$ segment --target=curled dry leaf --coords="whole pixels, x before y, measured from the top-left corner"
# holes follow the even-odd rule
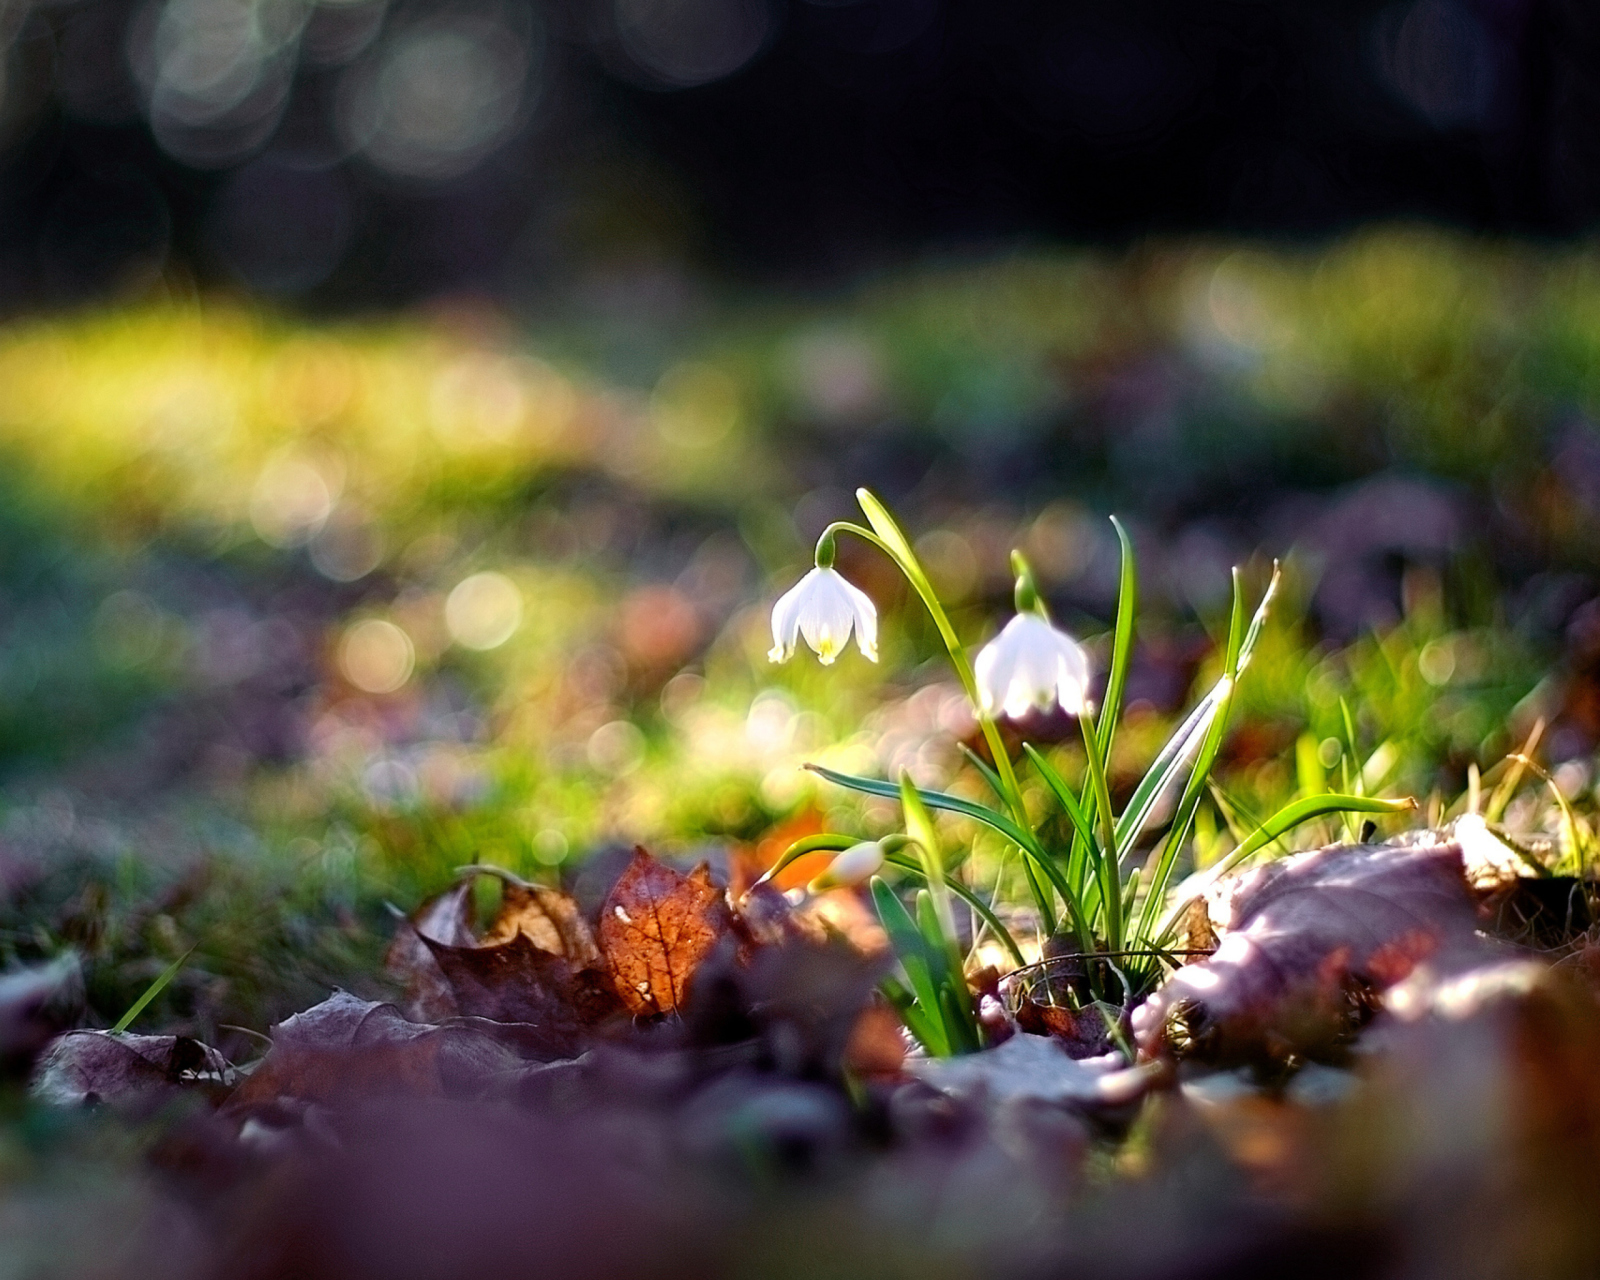
[[[485,867],[484,873],[498,876],[502,882],[502,899],[497,917],[477,945],[487,947],[507,942],[520,935],[527,937],[540,950],[565,958],[576,970],[600,967],[601,957],[592,933],[575,900],[558,890],[527,883],[498,869]]]
[[[474,867],[447,891],[428,899],[409,919],[401,922],[386,958],[386,972],[406,986],[405,1014],[418,1022],[441,1022],[458,1015],[484,1017],[507,1022],[534,1022],[570,1039],[579,1027],[598,1021],[616,1010],[598,948],[574,899],[560,891],[528,883],[496,867]],[[481,940],[472,932],[472,892],[477,875],[492,874],[502,882],[500,911]]]
[[[19,969],[0,976],[0,1073],[25,1074],[41,1050],[58,1034],[73,1024],[84,1006],[84,989],[81,967],[76,954],[68,953],[46,964]]]
[[[430,946],[471,947],[477,945],[472,929],[474,876],[468,875],[441,893],[429,898],[408,918],[401,917],[384,961],[385,972],[405,987],[405,1012],[413,1021],[439,1022],[459,1012],[449,983]]]
[[[186,1036],[152,1036],[79,1029],[56,1038],[40,1061],[31,1086],[36,1099],[55,1105],[78,1105],[127,1102],[181,1086],[199,1086],[222,1090],[232,1086],[233,1068],[216,1050]]]
[[[515,1076],[542,1047],[539,1028],[500,1025],[480,1019],[462,1018],[435,1027],[411,1022],[392,1004],[370,1002],[339,990],[324,1002],[284,1021],[272,1030],[272,1049],[229,1099],[229,1110],[242,1111],[288,1099],[324,1103],[384,1096],[431,1097],[484,1095]]]
[[[1414,846],[1335,846],[1266,864],[1236,879],[1225,899],[1225,927],[1215,954],[1180,969],[1133,1014],[1133,1026],[1142,1055],[1170,1051],[1220,1063],[1283,1059],[1336,1051],[1377,1009],[1382,993],[1408,976],[1424,960],[1441,973],[1481,960],[1485,946],[1476,934],[1475,903],[1464,879],[1460,846],[1452,842]]]
[[[600,945],[617,994],[633,1014],[670,1013],[680,1006],[694,971],[730,928],[728,910],[704,863],[686,877],[655,860],[640,848],[602,906],[599,930]]]

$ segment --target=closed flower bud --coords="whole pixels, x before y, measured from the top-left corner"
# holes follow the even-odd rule
[[[838,854],[826,869],[810,883],[810,890],[815,893],[837,888],[857,886],[866,882],[881,868],[885,860],[885,851],[880,842],[870,841],[856,844]]]

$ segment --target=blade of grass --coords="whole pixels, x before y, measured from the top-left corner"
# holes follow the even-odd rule
[[[1585,854],[1585,841],[1582,837],[1583,826],[1553,776],[1533,760],[1525,756],[1512,756],[1515,762],[1528,769],[1545,782],[1555,799],[1562,814],[1563,838],[1571,854],[1574,866],[1574,875],[1582,878],[1588,860]]]
[[[197,948],[192,946],[165,969],[147,988],[111,1029],[113,1034],[124,1033],[138,1016],[174,979]]]
[[[1545,729],[1545,720],[1541,717],[1535,723],[1521,750],[1506,757],[1510,767],[1493,792],[1483,814],[1486,823],[1498,823],[1521,781],[1526,766],[1525,761],[1532,758]]]

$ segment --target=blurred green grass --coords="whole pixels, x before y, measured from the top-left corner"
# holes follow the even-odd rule
[[[672,855],[725,857],[811,823],[874,833],[892,817],[801,772],[807,759],[974,788],[953,745],[965,716],[932,637],[868,554],[844,565],[885,610],[883,664],[767,666],[766,605],[804,566],[810,540],[864,482],[894,501],[973,642],[1004,615],[1009,546],[1027,547],[1059,616],[1089,638],[1105,631],[1115,588],[1109,510],[1132,524],[1151,595],[1113,781],[1133,779],[1194,684],[1211,673],[1229,562],[1264,577],[1267,556],[1288,555],[1289,586],[1246,682],[1199,854],[1227,847],[1227,814],[1263,813],[1356,762],[1371,790],[1417,796],[1437,818],[1544,717],[1558,778],[1586,808],[1599,723],[1586,609],[1600,576],[1600,257],[1584,249],[1537,249],[1393,229],[1310,250],[1158,243],[1121,256],[1058,252],[901,270],[834,297],[710,295],[692,323],[609,325],[574,301],[530,327],[467,308],[371,323],[315,324],[199,298],[14,322],[0,336],[0,962],[24,962],[73,946],[87,956],[93,1017],[108,1026],[174,955],[196,955],[143,1018],[229,1043],[227,1024],[261,1029],[337,984],[376,994],[389,900],[408,908],[473,858],[537,876],[572,875],[594,851],[639,841]],[[1072,775],[1079,767],[1064,725],[1032,728]],[[1553,831],[1548,804],[1528,800],[1516,821]],[[1015,875],[979,840],[977,875]]]

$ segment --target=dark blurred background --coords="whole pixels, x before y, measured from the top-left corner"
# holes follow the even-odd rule
[[[787,284],[838,279],[891,259],[1038,239],[1118,245],[1155,231],[1317,235],[1375,219],[1437,219],[1469,229],[1560,236],[1583,232],[1600,212],[1600,8],[1583,0],[1205,0],[1104,3],[1014,0],[5,0],[0,135],[0,306],[9,311],[137,292],[162,279],[235,286],[319,310],[387,306],[468,293],[520,307],[598,280],[690,270]]]

